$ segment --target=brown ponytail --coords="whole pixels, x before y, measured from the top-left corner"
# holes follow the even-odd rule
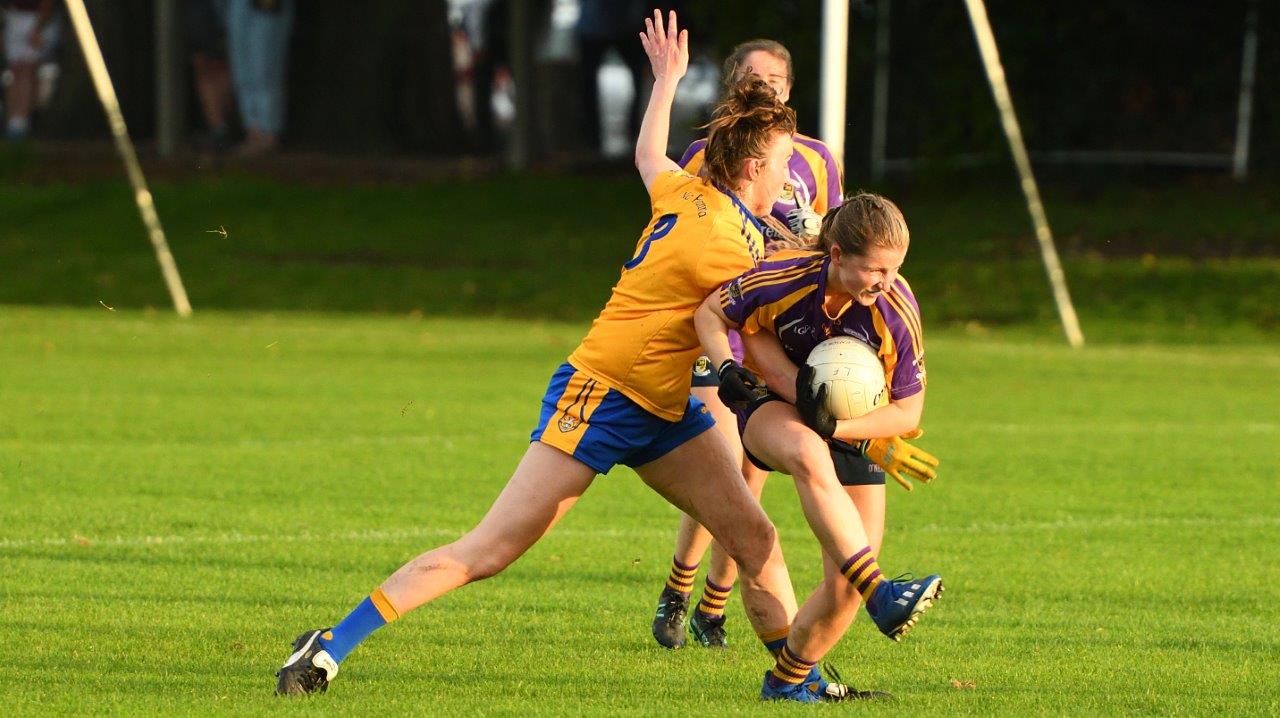
[[[754,75],[747,75],[728,87],[724,97],[714,110],[711,120],[705,127],[708,131],[704,171],[708,180],[732,189],[736,188],[745,160],[764,158],[769,144],[777,133],[795,134],[796,118],[794,110],[779,101],[774,91],[765,81]]]

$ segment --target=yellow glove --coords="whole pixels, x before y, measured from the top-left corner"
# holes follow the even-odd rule
[[[907,491],[913,491],[913,485],[905,478],[908,477],[927,485],[936,478],[939,461],[936,457],[909,443],[899,436],[886,439],[874,439],[863,441],[860,447],[864,457],[880,466]],[[922,435],[922,431],[916,430],[905,435],[914,438]]]

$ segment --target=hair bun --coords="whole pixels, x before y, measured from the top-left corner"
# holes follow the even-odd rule
[[[728,111],[734,114],[744,114],[754,109],[762,107],[778,102],[776,92],[767,82],[755,75],[746,75],[729,85],[726,90],[723,103]]]

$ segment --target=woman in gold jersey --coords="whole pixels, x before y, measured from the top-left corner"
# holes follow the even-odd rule
[[[631,466],[652,489],[708,528],[740,566],[749,619],[763,637],[786,632],[798,610],[773,526],[743,482],[734,455],[699,401],[691,399],[689,367],[700,351],[692,317],[704,298],[722,284],[754,266],[762,254],[762,238],[754,216],[767,212],[785,182],[795,126],[794,115],[761,80],[743,82],[719,107],[711,124],[706,180],[686,174],[664,154],[676,85],[688,68],[687,33],[678,31],[674,12],[666,23],[657,11],[640,37],[652,64],[655,82],[636,147],[636,163],[654,211],[606,306],[579,347],[552,377],[531,443],[502,492],[478,525],[459,539],[415,557],[389,577],[334,627],[309,630],[295,640],[292,654],[278,673],[277,693],[300,694],[325,690],[345,657],[374,630],[452,590],[499,573],[549,531],[599,475],[619,463]]]

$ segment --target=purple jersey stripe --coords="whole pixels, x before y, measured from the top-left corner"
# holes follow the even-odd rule
[[[704,150],[707,143],[707,139],[699,139],[690,144],[678,163],[682,168],[686,167],[695,155],[699,152]]]
[[[757,269],[748,272],[723,287],[720,293],[721,308],[727,318],[739,325],[743,324],[754,311],[768,304],[777,302],[805,287],[816,287],[823,267],[824,254],[813,253],[787,259],[762,263]]]
[[[818,140],[800,135],[794,137],[796,143],[801,144],[819,153],[826,165],[826,173],[828,208],[839,206],[842,202],[842,193],[840,169],[833,155],[825,143]]]

